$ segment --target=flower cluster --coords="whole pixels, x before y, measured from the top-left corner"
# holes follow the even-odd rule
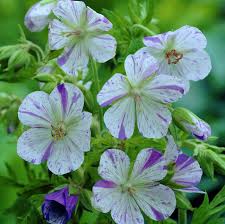
[[[202,140],[206,140],[211,134],[210,126],[193,114],[186,115],[172,108],[172,104],[184,96],[189,90],[189,80],[197,81],[206,77],[211,69],[210,58],[204,49],[206,45],[206,38],[196,27],[184,26],[176,31],[143,38],[146,46],[133,54],[128,55],[124,64],[126,75],[116,73],[107,81],[97,95],[97,101],[102,108],[111,105],[104,114],[104,124],[113,137],[122,140],[130,139],[134,134],[136,125],[142,137],[155,139],[164,138],[168,139],[165,154],[150,147],[140,151],[135,161],[131,161],[127,154],[122,149],[108,149],[101,155],[98,173],[101,178],[93,187],[92,203],[94,208],[104,213],[111,212],[112,219],[118,224],[145,224],[142,212],[147,216],[156,221],[163,220],[171,216],[176,207],[175,191],[202,193],[196,186],[201,181],[202,171],[197,161],[180,151],[169,132],[169,128],[173,121],[183,130]],[[57,175],[63,175],[79,169],[84,161],[84,153],[95,149],[90,147],[92,114],[83,111],[84,103],[84,96],[81,90],[73,84],[63,82],[58,84],[50,94],[40,91],[29,94],[23,101],[19,109],[18,115],[22,124],[31,127],[20,136],[17,145],[17,154],[25,160],[34,164],[39,164],[47,161],[48,170]],[[68,75],[76,76],[78,71],[83,71],[88,68],[89,61],[93,60],[103,64],[114,57],[116,52],[116,39],[107,33],[112,27],[112,23],[106,18],[85,5],[83,1],[59,0],[42,0],[33,6],[28,12],[25,18],[25,24],[32,31],[39,31],[49,24],[49,46],[51,50],[63,50],[56,60],[59,67]],[[67,187],[46,195],[42,210],[43,215],[48,223],[62,224],[67,223],[76,207],[80,195],[70,195]],[[165,180],[172,163],[173,174],[169,181],[177,187],[166,186]]]

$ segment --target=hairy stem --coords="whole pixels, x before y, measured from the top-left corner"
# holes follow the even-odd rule
[[[137,28],[142,30],[152,36],[156,35],[157,34],[146,27],[140,24],[135,24],[134,23],[133,28]]]
[[[91,62],[92,69],[93,75],[94,84],[96,89],[96,92],[99,93],[100,89],[100,84],[98,75],[98,71],[96,62],[92,59]],[[100,128],[102,132],[104,126],[103,123],[103,111],[101,107],[99,105],[98,110],[100,124]]]
[[[178,209],[178,224],[187,224],[187,210],[183,209]]]

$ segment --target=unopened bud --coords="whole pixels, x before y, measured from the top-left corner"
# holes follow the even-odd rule
[[[177,126],[184,131],[190,133],[195,137],[201,140],[207,140],[210,135],[211,135],[211,129],[209,125],[204,121],[195,115],[195,114],[188,110],[184,108],[176,108],[173,112],[173,118]]]

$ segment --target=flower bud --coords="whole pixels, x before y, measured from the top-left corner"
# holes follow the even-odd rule
[[[208,138],[211,134],[211,129],[209,125],[204,121],[195,115],[195,114],[188,110],[184,108],[176,108],[173,112],[173,118],[177,126],[184,131],[190,133],[195,137],[201,140],[207,140]]]
[[[47,222],[48,223],[61,224],[65,224],[70,220],[75,209],[77,205],[78,200],[78,196],[73,195],[69,195],[68,186],[64,188],[55,192],[47,194],[45,197],[45,201],[42,205],[42,212],[44,217]]]

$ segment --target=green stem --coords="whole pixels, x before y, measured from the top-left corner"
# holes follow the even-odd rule
[[[152,36],[156,35],[157,34],[146,27],[140,24],[135,24],[134,23],[133,28],[138,28],[142,30]]]
[[[183,209],[178,209],[178,224],[187,224],[187,210]]]
[[[100,84],[98,75],[98,71],[96,62],[92,59],[91,61],[93,76],[94,83],[96,90],[97,93],[99,93],[100,89]],[[99,105],[99,111],[98,109],[100,124],[100,128],[102,132],[104,126],[103,123],[103,111],[101,107]]]

